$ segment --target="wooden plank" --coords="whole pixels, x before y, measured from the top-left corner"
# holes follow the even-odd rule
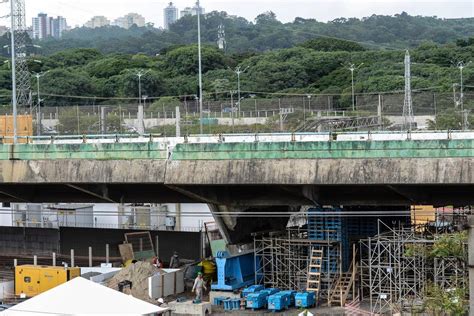
[[[119,247],[119,251],[123,262],[125,263],[126,261],[135,259],[134,256],[134,254],[132,244],[124,243],[126,244],[120,244]]]

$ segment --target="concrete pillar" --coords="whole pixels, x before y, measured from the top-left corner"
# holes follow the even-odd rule
[[[105,134],[107,133],[106,122],[106,107],[102,106],[103,107],[100,107],[101,112],[100,115],[100,124],[101,134]]]
[[[52,265],[55,266],[56,266],[56,254],[54,251],[52,254]]]
[[[109,261],[109,244],[106,244],[106,262],[108,265]]]
[[[36,266],[37,266],[37,257],[38,256],[34,255],[33,260],[33,265]]]
[[[468,218],[469,229],[468,242],[468,256],[469,278],[469,292],[470,297],[469,302],[470,308],[469,315],[474,316],[474,215],[470,215]]]
[[[176,205],[176,216],[175,231],[181,231],[181,205],[182,204],[178,203]]]
[[[14,267],[15,267],[19,264],[18,263],[17,259],[14,259],[13,262]]]
[[[139,105],[138,108],[138,112],[137,119],[138,123],[137,130],[140,135],[142,135],[145,133],[144,120],[144,109],[143,105]]]
[[[179,106],[176,106],[176,137],[181,137],[180,122],[181,121],[180,110]]]
[[[93,263],[92,262],[92,247],[89,247],[89,267],[92,267]]]
[[[72,249],[70,250],[71,262],[71,267],[75,267],[74,256],[74,249]]]

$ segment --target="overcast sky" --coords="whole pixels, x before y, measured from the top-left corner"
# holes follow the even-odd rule
[[[391,15],[405,11],[412,15],[436,16],[446,18],[474,17],[474,0],[400,0],[396,1],[388,0],[257,0],[201,0],[201,5],[209,12],[214,10],[226,11],[230,14],[242,16],[252,21],[260,13],[271,10],[277,14],[278,19],[286,22],[293,21],[295,17],[314,18],[320,21],[326,21],[341,17],[362,17],[377,14]],[[40,12],[44,12],[51,16],[61,15],[67,18],[69,25],[74,26],[83,24],[94,15],[104,15],[112,19],[130,12],[134,12],[142,14],[148,22],[153,22],[157,26],[163,26],[163,9],[169,1],[157,0],[26,0],[27,23],[31,25],[31,18]],[[194,4],[196,0],[174,0],[175,5],[180,9]],[[8,10],[8,4],[0,4],[0,15],[6,15]],[[2,24],[9,23],[3,18]]]

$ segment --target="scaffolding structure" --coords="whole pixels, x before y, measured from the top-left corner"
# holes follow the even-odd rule
[[[309,264],[311,251],[312,249],[323,250],[323,262],[325,262],[325,267],[322,271],[321,278],[321,298],[325,298],[329,297],[328,293],[334,281],[339,275],[339,264],[340,258],[336,258],[336,263],[331,262],[335,259],[326,255],[330,252],[335,253],[334,249],[341,249],[339,242],[328,240],[313,240],[308,238],[308,231],[303,229],[287,229],[286,231],[280,232],[274,232],[266,234],[254,235],[254,249],[256,276],[255,282],[271,288],[277,288],[283,290],[290,290],[305,291],[307,286]],[[336,271],[327,271],[328,267],[332,267],[336,264]],[[340,254],[340,250],[336,251]]]
[[[418,236],[412,228],[403,228],[393,229],[387,226],[388,231],[371,238],[360,241],[360,270],[362,294],[370,300],[371,313],[381,314],[397,310],[401,311],[404,307],[416,305],[423,301],[425,290],[429,276],[433,274],[432,268],[426,261],[426,253],[434,241]],[[379,221],[379,225],[386,225]]]
[[[456,257],[448,257],[444,258],[434,258],[434,283],[440,287],[445,290],[458,287],[467,287],[468,277],[467,279],[468,272],[466,262]]]

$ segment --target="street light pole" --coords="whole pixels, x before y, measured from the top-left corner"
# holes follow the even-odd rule
[[[37,73],[33,74],[35,75],[37,82],[37,135],[40,136],[41,136],[42,130],[42,126],[41,109],[41,105],[40,86],[40,78],[46,74],[47,73]]]
[[[240,78],[241,74],[242,74],[250,68],[248,67],[246,67],[246,68],[242,70],[243,69],[239,66],[234,69],[233,71],[236,73],[237,77],[237,93],[239,102],[238,105],[238,115],[240,118],[241,112],[241,107],[240,103],[241,97],[241,85]]]
[[[351,64],[350,64],[348,69],[351,71],[351,75],[352,99],[352,111],[355,111],[355,94],[354,77],[354,71],[360,68],[363,64],[363,63],[356,67],[353,63]]]
[[[143,115],[144,111],[142,103],[142,95],[141,78],[149,72],[151,70],[146,71],[140,70],[135,74],[138,78],[139,100],[138,113],[137,117],[138,123],[138,134],[143,135],[145,131],[144,130],[144,119]]]
[[[202,136],[203,132],[203,97],[202,76],[202,61],[201,40],[201,30],[200,19],[201,11],[200,2],[201,1],[197,0],[196,7],[197,5],[197,12],[198,34],[198,47],[199,79],[199,101],[200,123],[200,133]]]
[[[12,96],[13,118],[13,143],[16,144],[18,136],[17,133],[17,94],[16,75],[15,42],[15,15],[14,5],[15,7],[14,0],[10,0],[11,7],[11,11],[10,15],[11,19],[11,57],[12,79]]]
[[[463,87],[464,89],[463,80],[463,69],[468,66],[471,62],[468,62],[467,64],[462,61],[461,61],[457,63],[457,67],[459,68],[460,72],[460,103],[462,119],[462,128],[463,130],[467,129],[467,113],[464,112],[464,94]]]

